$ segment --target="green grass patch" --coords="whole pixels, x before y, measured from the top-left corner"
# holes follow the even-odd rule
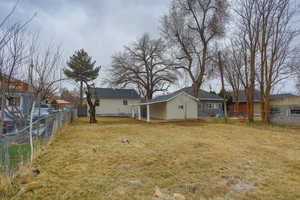
[[[9,158],[9,160],[8,165],[9,169],[16,169],[20,163],[25,161],[29,159],[30,155],[30,144],[14,144],[10,146],[8,150],[10,160]],[[3,163],[4,161],[3,155],[4,157],[4,152],[3,152],[0,159]]]

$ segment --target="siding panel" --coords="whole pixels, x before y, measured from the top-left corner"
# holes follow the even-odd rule
[[[167,113],[166,118],[167,120],[180,119],[197,119],[198,117],[198,102],[197,102],[193,99],[185,94],[181,94],[174,99],[168,102],[167,103]],[[183,106],[183,109],[180,109],[179,106]]]
[[[123,105],[123,99],[99,99],[100,101],[100,106],[97,106],[96,109],[96,115],[101,116],[131,116],[131,112],[132,106],[131,108],[130,104],[134,104],[140,102],[140,100],[138,99],[127,99],[128,105]]]

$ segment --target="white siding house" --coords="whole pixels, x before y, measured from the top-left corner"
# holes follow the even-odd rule
[[[135,112],[137,111],[139,113],[132,113],[132,117],[138,115],[139,120],[142,118],[141,113],[141,107],[146,106],[147,110],[146,117],[148,122],[150,119],[169,120],[175,120],[198,119],[198,99],[190,95],[183,91],[181,91],[166,95],[160,96],[149,101],[135,104],[132,104],[132,111]]]
[[[132,89],[124,89],[102,88],[95,88],[95,91],[91,92],[94,94],[94,98],[96,101],[96,115],[99,116],[122,116],[127,117],[131,115],[131,108],[130,104],[140,103],[140,98],[136,91]]]

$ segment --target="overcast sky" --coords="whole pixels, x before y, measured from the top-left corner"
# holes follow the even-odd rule
[[[35,30],[40,32],[40,38],[42,42],[46,46],[51,42],[61,44],[64,50],[64,56],[69,57],[76,49],[84,48],[105,70],[110,64],[112,55],[117,52],[122,50],[122,47],[131,43],[146,32],[150,33],[154,37],[159,36],[159,22],[162,15],[167,13],[170,0],[20,0],[20,2],[13,19],[27,19],[36,13],[38,14],[31,23],[30,27]],[[16,0],[0,0],[0,20],[11,10]],[[289,81],[288,86],[280,90],[294,91],[293,83]],[[216,89],[215,85],[220,85],[213,83],[207,83],[205,86],[206,90],[210,85]]]

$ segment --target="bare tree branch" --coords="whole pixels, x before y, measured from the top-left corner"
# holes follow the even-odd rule
[[[171,60],[167,58],[167,51],[166,47],[164,43],[161,39],[152,40],[147,33],[145,35],[130,47],[125,47],[124,52],[117,55],[113,56],[112,66],[110,72],[110,78],[109,82],[114,86],[118,86],[123,87],[130,86],[136,88],[142,96],[143,96],[147,99],[152,99],[155,92],[165,91],[169,88],[170,84],[175,82],[177,78],[177,74],[174,69],[175,65]]]
[[[162,34],[164,38],[168,43],[170,47],[174,52],[173,54],[177,65],[176,69],[181,69],[187,72],[192,82],[193,94],[194,96],[198,97],[198,92],[205,78],[209,76],[210,72],[209,67],[211,64],[213,51],[212,42],[223,36],[225,31],[225,26],[228,16],[228,2],[225,0],[174,0],[172,3],[169,14],[163,17],[162,22]]]

